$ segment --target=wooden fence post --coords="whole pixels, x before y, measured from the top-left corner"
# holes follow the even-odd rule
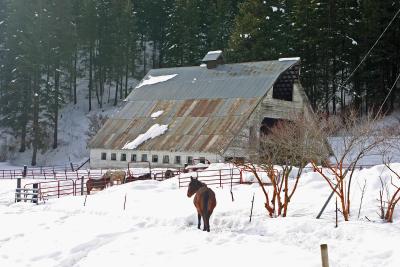
[[[57,184],[57,189],[58,195],[57,193],[59,199],[60,197],[60,181],[58,181]]]
[[[27,175],[27,167],[25,164],[23,167],[23,171],[22,176],[25,178]]]
[[[336,198],[336,202],[335,217],[335,228],[339,227],[338,226],[338,207],[337,196]]]
[[[328,251],[328,247],[327,244],[321,244],[321,255],[322,263],[322,267],[329,267]]]
[[[34,183],[33,186],[32,194],[33,192],[32,199],[32,203],[38,204],[38,197],[39,191],[39,187],[38,183]]]
[[[219,177],[220,183],[220,187],[222,187],[222,183],[221,170],[219,170]]]
[[[20,202],[21,201],[20,197],[21,199],[21,178],[17,178],[17,182],[16,197],[16,202]]]
[[[84,176],[82,176],[81,179],[81,195],[85,194],[84,193]]]
[[[251,208],[251,212],[249,217],[250,217],[249,223],[250,221],[251,223],[253,212],[253,207],[254,203],[255,193],[253,193],[252,203]]]

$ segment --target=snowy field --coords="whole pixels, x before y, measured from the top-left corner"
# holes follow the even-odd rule
[[[264,199],[258,184],[233,186],[234,202],[232,202],[229,186],[212,188],[216,194],[218,203],[210,222],[211,232],[207,233],[197,229],[197,217],[192,200],[186,197],[186,188],[179,189],[177,177],[163,182],[151,181],[140,181],[113,187],[89,196],[84,207],[85,196],[57,198],[40,205],[13,202],[16,181],[1,180],[0,195],[0,266],[28,266],[37,267],[58,266],[62,267],[79,266],[253,266],[321,266],[319,245],[323,243],[328,244],[331,266],[400,266],[400,217],[396,209],[393,224],[380,222],[378,214],[379,176],[389,180],[389,173],[381,166],[359,171],[353,185],[352,210],[351,222],[345,222],[339,217],[339,228],[334,228],[334,200],[330,203],[321,219],[315,219],[329,193],[326,183],[317,173],[308,172],[303,175],[299,187],[290,204],[288,218],[269,218],[264,208]],[[368,181],[359,219],[360,188],[364,183]],[[253,192],[255,196],[253,218],[250,224],[249,217]],[[395,164],[395,168],[400,171],[400,164]],[[124,211],[125,195],[127,207]]]

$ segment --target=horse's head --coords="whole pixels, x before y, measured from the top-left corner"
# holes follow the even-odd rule
[[[191,180],[188,187],[187,195],[189,198],[199,190],[199,188],[200,188],[205,185],[205,184],[192,177],[191,176]]]

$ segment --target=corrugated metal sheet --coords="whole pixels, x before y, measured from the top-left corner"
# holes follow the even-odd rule
[[[145,78],[167,75],[177,74],[175,77],[167,81],[151,85],[146,85],[136,89],[128,96],[128,100],[139,101],[164,100],[212,99],[219,98],[251,98],[263,96],[268,88],[269,89],[282,72],[291,67],[296,61],[267,61],[261,62],[220,65],[213,69],[208,69],[204,67],[191,67],[160,69],[151,70]]]
[[[90,148],[121,149],[127,143],[132,141],[140,134],[144,133],[153,125],[157,123],[169,126],[168,131],[164,134],[146,142],[139,146],[137,150],[176,151],[191,151],[215,153],[225,149],[245,123],[260,100],[272,86],[281,73],[296,63],[296,61],[270,61],[264,62],[233,64],[219,66],[213,70],[202,67],[194,67],[151,70],[148,75],[155,76],[179,74],[173,78],[167,81],[151,85],[146,85],[136,89],[129,95],[127,103],[123,109],[107,121],[90,143]],[[151,118],[151,114],[161,110],[165,111],[157,118]]]

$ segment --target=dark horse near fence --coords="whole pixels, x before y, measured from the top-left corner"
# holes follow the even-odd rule
[[[111,181],[110,177],[103,177],[99,179],[89,179],[86,183],[87,195],[90,195],[91,190],[94,188],[102,190],[108,186],[109,184],[110,186]]]
[[[215,193],[211,189],[207,187],[207,185],[192,177],[188,188],[187,195],[190,198],[194,193],[195,195],[194,200],[194,204],[197,210],[198,216],[198,229],[200,229],[201,223],[201,217],[203,217],[203,231],[207,231],[210,232],[209,220],[216,205],[216,200]]]
[[[151,178],[151,173],[147,173],[139,176],[127,175],[129,176],[125,178],[125,183],[127,183],[140,180],[150,180]]]

